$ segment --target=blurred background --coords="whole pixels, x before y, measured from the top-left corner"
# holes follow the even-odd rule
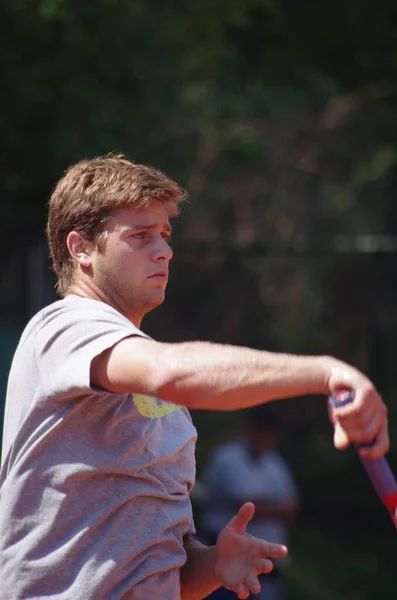
[[[46,205],[53,186],[71,162],[112,151],[124,152],[134,161],[152,164],[168,173],[187,189],[191,200],[174,226],[174,261],[166,303],[145,320],[145,331],[163,341],[205,339],[285,352],[332,354],[350,362],[371,375],[389,406],[392,443],[397,443],[396,362],[397,310],[397,6],[393,0],[319,0],[178,0],[98,0],[94,3],[77,0],[16,0],[0,2],[0,124],[1,231],[0,242],[0,405],[3,409],[9,363],[23,327],[36,310],[56,299],[45,237]],[[333,447],[324,397],[284,400],[280,410],[281,436],[279,451],[292,470],[300,496],[300,513],[291,526],[291,562],[285,570],[287,597],[292,600],[367,600],[395,592],[395,532],[352,450],[340,454]],[[242,414],[196,412],[192,415],[199,432],[197,455],[199,479],[214,447],[238,434]],[[200,529],[201,501],[197,493],[196,518]],[[396,450],[392,448],[389,460],[397,471]]]

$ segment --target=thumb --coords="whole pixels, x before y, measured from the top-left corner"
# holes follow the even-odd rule
[[[349,445],[350,441],[346,433],[338,421],[337,420],[334,424],[334,433],[333,437],[334,445],[338,450],[342,450],[346,449]]]
[[[234,530],[240,533],[244,533],[249,522],[252,518],[255,512],[255,505],[251,502],[247,502],[242,505],[237,513],[231,520],[229,524]]]

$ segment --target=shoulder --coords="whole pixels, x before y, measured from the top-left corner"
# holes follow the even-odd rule
[[[110,305],[100,301],[89,298],[85,298],[72,294],[70,294],[42,309],[37,316],[43,319],[48,319],[59,314],[70,313],[76,314],[81,313],[88,317],[90,315],[104,314],[111,315],[128,323],[130,323],[127,318]]]
[[[36,324],[40,327],[49,327],[52,323],[58,329],[64,327],[69,327],[74,325],[80,329],[90,326],[91,328],[94,323],[100,325],[112,324],[120,327],[129,329],[133,333],[138,334],[144,337],[148,337],[141,331],[134,326],[127,318],[114,308],[104,302],[71,294],[49,305],[40,311],[35,318]]]
[[[27,323],[24,328],[21,335],[20,342],[22,343],[26,338],[30,338],[42,325],[45,321],[48,316],[53,315],[62,310],[62,306],[63,300],[58,300],[43,308],[33,315]]]

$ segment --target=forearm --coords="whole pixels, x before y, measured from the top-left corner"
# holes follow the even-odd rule
[[[207,596],[220,587],[219,579],[216,577],[214,568],[216,560],[216,553],[215,546],[205,546],[191,536],[185,536],[184,544],[187,555],[186,564],[182,567],[180,575],[181,585],[181,600],[199,600]]]
[[[242,409],[272,400],[309,394],[327,394],[329,390],[329,380],[333,368],[344,364],[334,358],[292,355],[261,351],[248,348],[204,342],[193,342],[170,344],[154,342],[143,338],[132,337],[124,340],[95,359],[91,368],[91,381],[102,388],[118,393],[132,392],[146,394],[195,409],[235,410]]]
[[[300,356],[266,352],[244,348],[199,342],[165,345],[160,349],[158,359],[158,396],[192,408],[224,410],[242,409],[271,400],[307,394],[327,393],[327,379],[330,369],[329,359],[325,357]]]

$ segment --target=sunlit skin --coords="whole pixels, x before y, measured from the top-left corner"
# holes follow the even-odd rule
[[[128,205],[114,210],[106,226],[103,240],[98,246],[84,239],[77,232],[70,232],[67,241],[69,251],[76,264],[75,278],[69,292],[82,296],[102,301],[112,306],[139,328],[144,315],[158,306],[164,301],[168,277],[169,263],[173,254],[169,244],[171,233],[171,227],[166,206],[160,200],[154,200],[147,208],[137,208]]]

